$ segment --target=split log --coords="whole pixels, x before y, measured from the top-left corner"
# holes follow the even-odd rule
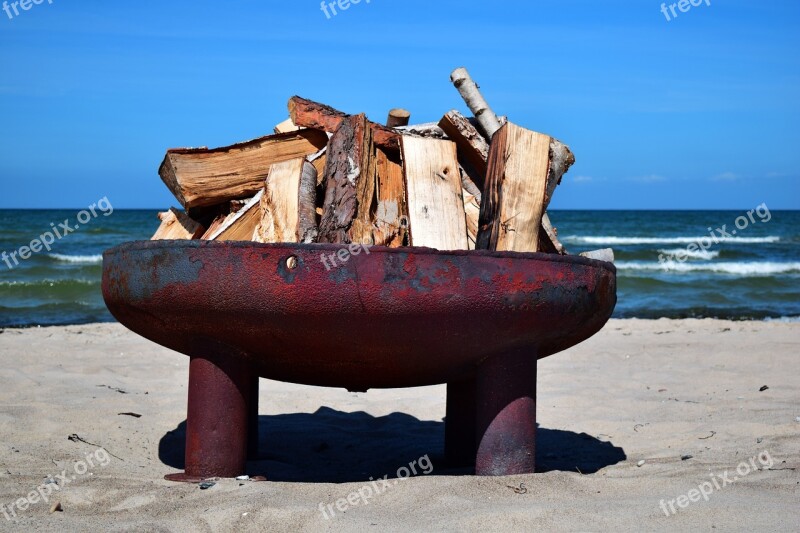
[[[213,149],[173,149],[168,151],[159,171],[161,178],[185,208],[214,205],[233,199],[248,198],[263,188],[264,181],[272,164],[316,153],[327,144],[328,140],[326,133],[310,129],[268,136],[231,146]]]
[[[477,237],[479,230],[479,220],[481,199],[480,195],[475,195],[464,189],[462,190],[465,212],[465,216],[468,239],[468,250],[475,250],[477,243]]]
[[[255,238],[255,231],[261,219],[261,213],[259,208],[259,204],[264,192],[263,187],[242,209],[235,213],[230,214],[218,227],[215,232],[210,234],[207,231],[208,240],[225,241],[253,241]]]
[[[535,252],[539,250],[539,234],[545,207],[545,199],[549,165],[550,137],[518,126],[509,122],[496,132],[491,145],[488,163],[486,187],[483,192],[477,248],[500,251]]]
[[[161,224],[150,240],[186,240],[197,239],[204,233],[205,229],[202,225],[191,218],[184,212],[171,207],[168,212],[163,212],[158,214]]]
[[[575,162],[575,158],[572,152],[566,145],[555,139],[551,139],[550,150],[550,166],[548,174],[547,188],[545,196],[545,209],[550,202],[556,188],[560,183],[563,176]]]
[[[315,167],[304,158],[273,164],[266,182],[264,193],[260,200],[261,218],[254,235],[255,241],[265,243],[313,243],[317,236],[316,207],[316,196],[317,174]]]
[[[205,232],[200,238],[203,240],[212,240],[212,236],[218,234],[220,230],[223,226],[228,221],[229,217],[233,217],[236,213],[230,213],[227,215],[218,215],[210,224]]]
[[[480,189],[484,187],[489,150],[489,144],[468,119],[456,110],[451,110],[440,120],[439,125],[449,138],[457,144],[460,162],[472,177]]]
[[[406,126],[409,124],[411,115],[409,111],[399,108],[395,108],[390,110],[387,119],[386,126],[390,128],[395,128],[401,126]]]
[[[297,131],[301,129],[301,127],[297,126],[293,123],[291,118],[289,118],[274,127],[274,133],[278,134],[283,133],[287,133]]]
[[[376,148],[376,164],[377,178],[376,197],[377,205],[374,224],[375,228],[373,232],[375,245],[399,247],[407,243],[408,223],[408,211],[406,203],[403,167],[398,153]]]
[[[376,179],[376,161],[374,157],[373,131],[364,114],[344,118],[329,142],[327,152],[327,158],[325,170],[325,198],[319,230],[319,242],[346,244],[352,243],[374,245],[370,210],[375,193]]]
[[[294,124],[305,127],[332,133],[336,132],[344,120],[351,116],[329,106],[308,100],[294,95],[288,102],[289,113]],[[372,132],[375,145],[392,150],[399,150],[399,144],[400,134],[391,129],[376,123],[368,122],[369,126]]]
[[[492,110],[482,95],[477,84],[473,81],[468,72],[465,68],[458,68],[451,73],[451,80],[478,122],[479,125],[487,139],[491,140],[495,134],[502,126],[496,115]]]
[[[562,255],[567,255],[567,251],[563,245],[559,240],[557,234],[557,230],[552,224],[547,213],[545,212],[542,218],[542,225],[539,238],[539,251],[547,253],[550,253]]]
[[[468,250],[468,236],[461,180],[456,152],[456,145],[450,141],[404,136],[401,142],[409,216],[409,242],[411,246],[421,246],[435,248],[441,250]]]
[[[401,126],[394,128],[397,132],[403,135],[408,135],[422,137],[426,137],[442,139],[447,139],[447,135],[445,133],[437,123],[432,122],[430,123],[419,124],[413,125]]]

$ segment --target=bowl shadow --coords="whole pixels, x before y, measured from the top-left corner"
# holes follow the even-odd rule
[[[444,457],[444,422],[420,420],[410,415],[398,412],[377,417],[361,412],[348,413],[321,406],[315,413],[294,413],[259,417],[259,457],[248,462],[248,475],[263,475],[271,481],[288,482],[345,483],[398,477],[398,470],[413,464],[418,475],[472,475],[473,469],[448,467]],[[624,450],[587,434],[539,427],[537,431],[537,472],[566,471],[590,474],[627,459]],[[186,424],[184,420],[173,430],[166,433],[159,442],[159,458],[165,465],[183,470]]]

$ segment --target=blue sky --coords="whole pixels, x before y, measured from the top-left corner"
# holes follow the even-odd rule
[[[11,18],[0,10],[0,207],[83,207],[107,195],[115,207],[162,208],[176,204],[156,173],[167,147],[220,146],[270,133],[274,125],[287,117],[286,100],[295,93],[382,121],[390,107],[410,108],[415,122],[435,121],[452,108],[467,110],[448,80],[452,68],[466,65],[497,112],[523,126],[555,136],[571,146],[578,160],[556,193],[552,208],[651,209],[751,208],[765,201],[773,209],[800,207],[800,1],[709,0],[668,21],[655,0],[545,0],[474,2],[442,0],[365,0],[327,19],[317,0],[174,1],[111,1],[46,0]]]

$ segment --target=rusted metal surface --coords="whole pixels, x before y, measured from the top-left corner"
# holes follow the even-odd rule
[[[614,265],[574,256],[473,251],[443,252],[421,248],[370,248],[329,245],[268,244],[185,241],[127,243],[104,254],[103,295],[112,314],[131,330],[164,346],[214,364],[192,374],[206,388],[219,378],[218,402],[205,404],[210,411],[197,412],[192,405],[203,396],[190,393],[189,426],[206,428],[192,418],[215,418],[229,409],[235,421],[232,440],[204,445],[209,429],[198,430],[202,456],[191,464],[202,465],[217,447],[235,450],[237,469],[242,469],[249,434],[253,454],[253,414],[253,401],[246,401],[254,388],[252,375],[290,382],[355,390],[475,382],[472,404],[464,387],[447,407],[452,416],[450,456],[464,458],[465,450],[479,448],[477,470],[486,474],[532,471],[533,459],[520,460],[514,449],[532,450],[535,427],[535,361],[579,343],[596,333],[610,317],[616,302],[616,281]],[[230,471],[219,458],[190,472],[187,441],[187,474]],[[473,443],[458,440],[477,425],[478,439]],[[476,424],[467,424],[468,412],[474,412]],[[504,387],[510,395],[492,396]]]

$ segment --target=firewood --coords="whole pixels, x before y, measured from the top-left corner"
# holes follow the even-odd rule
[[[477,120],[479,125],[487,139],[491,140],[493,136],[500,128],[501,124],[496,115],[492,110],[482,95],[476,83],[474,82],[465,68],[458,68],[451,73],[451,80],[469,108]]]
[[[551,139],[550,150],[550,166],[548,174],[548,179],[545,197],[545,208],[550,203],[555,189],[560,183],[563,176],[575,162],[575,157],[568,147],[556,139]]]
[[[460,162],[468,171],[470,166],[475,171],[470,173],[479,188],[483,188],[486,174],[489,149],[489,144],[468,119],[456,110],[451,110],[440,120],[439,125],[449,138],[457,144]]]
[[[155,234],[152,236],[151,240],[186,240],[197,239],[204,233],[205,229],[202,225],[192,219],[184,212],[171,207],[168,211],[157,214],[161,223]]]
[[[263,187],[242,209],[235,213],[230,214],[219,226],[217,230],[212,234],[208,234],[208,240],[225,241],[252,241],[255,237],[255,231],[261,219],[261,212],[259,208],[259,204],[264,192]]]
[[[476,195],[472,194],[464,188],[462,192],[464,204],[466,225],[468,237],[468,250],[476,250],[477,237],[479,229],[479,221],[481,197],[480,194]]]
[[[545,212],[542,218],[542,225],[539,237],[539,251],[547,253],[552,253],[562,255],[567,255],[567,252],[565,248],[558,238],[556,229],[552,224],[547,213]]]
[[[297,131],[303,128],[297,126],[292,122],[291,118],[287,118],[286,120],[278,124],[274,128],[274,133],[278,134],[283,133],[287,133]]]
[[[254,241],[265,243],[313,243],[317,235],[316,213],[315,209],[317,176],[315,167],[304,158],[298,158],[289,161],[273,164],[265,185],[265,190],[260,200],[261,218],[254,235]]]
[[[319,243],[341,243],[374,244],[373,227],[370,217],[370,210],[375,193],[376,181],[376,160],[374,156],[373,131],[364,114],[343,118],[339,127],[333,135],[328,146],[325,173],[325,181],[326,191],[322,217],[319,229]]]
[[[409,242],[411,246],[420,246],[446,250],[468,250],[468,236],[461,180],[456,152],[456,145],[450,141],[404,136],[401,142],[409,216]]]
[[[375,229],[373,233],[375,244],[391,247],[401,247],[406,242],[408,230],[408,212],[406,203],[403,167],[398,153],[377,148],[376,152],[377,184],[376,192],[377,206],[374,223]]]
[[[159,171],[161,178],[185,208],[189,208],[219,204],[229,200],[250,197],[261,189],[272,164],[316,153],[327,144],[328,139],[325,133],[310,128],[299,131],[269,136],[226,147],[211,149],[173,149],[168,151]]]
[[[338,130],[343,121],[350,116],[329,106],[308,100],[295,95],[289,101],[288,107],[292,121],[296,125],[332,133]],[[399,144],[400,134],[391,129],[376,123],[368,122],[369,126],[372,130],[374,145],[393,150],[399,150]]]
[[[386,124],[387,127],[394,128],[401,126],[406,126],[409,124],[411,115],[409,111],[399,108],[395,108],[391,110],[390,109]]]
[[[545,199],[549,166],[550,137],[518,126],[509,122],[496,132],[491,144],[488,165],[486,186],[483,192],[477,248],[500,251],[535,252],[539,250],[539,236],[543,215],[545,211]]]

